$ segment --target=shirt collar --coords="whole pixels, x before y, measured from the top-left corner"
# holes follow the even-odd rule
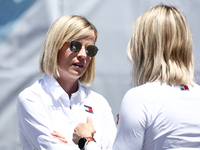
[[[56,100],[57,100],[62,96],[67,97],[69,98],[68,94],[67,94],[57,81],[55,78],[46,74],[45,73],[44,78],[45,84],[47,85],[52,94],[55,99]],[[78,95],[81,95],[81,97],[85,97],[85,94],[82,88],[80,81],[78,81],[78,90],[74,93],[72,93],[72,96],[75,97]],[[79,99],[82,101],[83,99],[84,98]]]

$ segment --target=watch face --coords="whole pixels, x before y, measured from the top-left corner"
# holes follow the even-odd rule
[[[82,149],[84,148],[86,141],[86,139],[85,138],[81,138],[78,143],[79,148]]]

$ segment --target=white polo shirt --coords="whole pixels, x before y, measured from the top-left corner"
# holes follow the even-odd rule
[[[118,129],[115,141],[113,146],[113,150],[200,150],[200,86],[196,84],[192,87],[182,86],[172,86],[158,82],[152,82],[154,83],[149,83],[133,88],[128,91],[124,97],[120,108]]]
[[[79,150],[78,146],[73,143],[72,139],[72,135],[75,127],[81,122],[86,122],[88,116],[91,116],[96,132],[94,137],[97,142],[96,145],[102,149],[111,149],[115,138],[116,132],[116,128],[113,116],[109,105],[105,98],[79,83],[79,87],[78,91],[72,94],[70,100],[68,95],[62,88],[54,78],[49,76],[45,74],[43,79],[41,79],[36,82],[31,86],[22,91],[19,96],[17,105],[18,121],[19,136],[24,150],[69,150],[74,149]],[[68,142],[71,146],[66,145],[61,143],[50,134],[53,131],[57,131],[66,138]]]

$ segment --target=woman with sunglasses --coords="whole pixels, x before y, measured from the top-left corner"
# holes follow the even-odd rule
[[[113,117],[110,106],[103,96],[96,93],[85,86],[83,84],[90,86],[93,82],[95,77],[95,56],[99,50],[95,45],[97,38],[97,31],[94,25],[89,22],[86,18],[74,15],[67,15],[60,18],[53,23],[48,32],[45,39],[41,53],[40,62],[40,69],[43,74],[44,72],[44,77],[36,82],[31,86],[22,91],[19,96],[17,105],[18,119],[18,125],[20,140],[24,150],[36,149],[41,150],[45,149],[60,150],[64,150],[79,149],[79,147],[83,146],[90,140],[95,141],[95,145],[103,149],[112,149],[112,145],[115,137],[116,131],[115,123]],[[85,134],[84,141],[78,146],[73,143],[72,136],[75,127],[81,122],[87,122],[87,118],[91,118],[95,129],[92,135]]]

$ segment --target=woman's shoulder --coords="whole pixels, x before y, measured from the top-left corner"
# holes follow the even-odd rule
[[[192,97],[195,97],[199,99],[200,97],[200,93],[199,95],[200,91],[200,85],[199,85],[195,83],[194,84],[192,87],[189,87],[189,91],[190,90],[192,95],[194,96]]]
[[[200,85],[196,83],[195,82],[193,88],[196,90],[200,90]]]
[[[20,92],[18,98],[21,99],[25,99],[23,98],[29,99],[27,98],[32,99],[36,96],[40,94],[39,93],[45,92],[44,91],[44,86],[43,79],[40,79],[36,81],[31,85],[30,86],[25,88],[24,90]]]
[[[169,86],[163,84],[162,86],[160,83],[161,82],[150,82],[152,83],[148,83],[135,87],[134,87],[128,90],[124,96],[123,101],[131,102],[135,103],[139,103],[144,104],[153,102],[162,100],[163,98],[163,94],[167,95],[165,94],[168,92],[169,94],[170,90]]]
[[[127,94],[141,95],[145,95],[149,94],[153,95],[151,94],[157,91],[161,88],[161,86],[159,82],[151,82],[153,83],[148,83],[135,87],[132,88],[127,91]]]

